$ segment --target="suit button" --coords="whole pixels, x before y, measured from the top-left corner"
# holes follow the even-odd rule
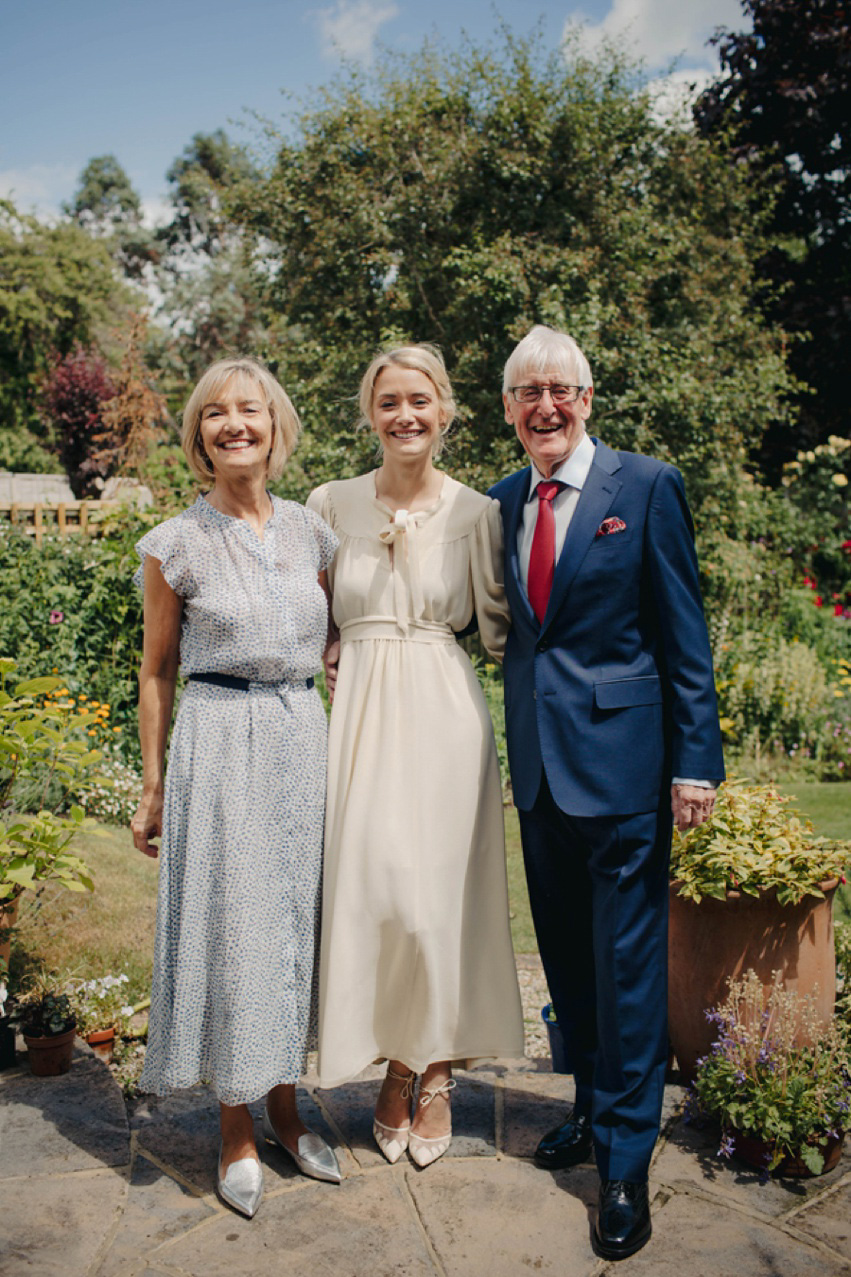
[[[533,690],[533,699],[537,700],[537,689]]]
[[[537,647],[537,651],[540,653],[547,652],[549,645],[547,642],[540,642]]]

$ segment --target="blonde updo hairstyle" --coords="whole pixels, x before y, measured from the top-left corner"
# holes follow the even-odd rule
[[[457,409],[448,375],[442,355],[438,348],[428,343],[418,343],[381,352],[372,360],[361,381],[359,396],[361,418],[358,424],[363,428],[372,428],[372,416],[376,382],[382,371],[392,366],[421,372],[431,381],[437,391],[441,422],[440,436],[433,450],[433,456],[439,456],[446,436],[456,415]]]
[[[235,357],[218,360],[208,367],[193,390],[182,415],[181,444],[190,469],[203,485],[210,486],[215,480],[215,471],[202,445],[201,430],[202,413],[207,404],[215,402],[229,382],[236,377],[248,380],[258,388],[272,419],[272,443],[268,459],[267,473],[270,482],[280,478],[287,460],[294,450],[301,430],[301,423],[291,400],[271,372],[259,361],[251,357]]]

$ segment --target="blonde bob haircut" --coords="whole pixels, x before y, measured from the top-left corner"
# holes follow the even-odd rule
[[[201,436],[201,420],[204,406],[215,401],[232,378],[239,377],[252,381],[258,388],[272,418],[272,443],[268,459],[267,473],[270,482],[280,478],[287,460],[294,450],[301,430],[301,423],[291,400],[271,372],[259,361],[250,357],[234,357],[216,361],[206,369],[189,398],[182,416],[181,444],[191,470],[202,484],[209,486],[215,479],[214,469],[203,447]]]
[[[440,436],[433,450],[433,456],[438,456],[442,450],[444,440],[455,417],[457,409],[448,375],[442,355],[438,348],[428,343],[418,343],[381,352],[373,359],[362,378],[359,394],[359,403],[361,418],[358,424],[363,428],[371,428],[375,385],[380,374],[387,368],[393,366],[420,372],[430,380],[437,391],[441,422]]]
[[[585,356],[574,339],[567,334],[543,325],[535,325],[518,344],[509,357],[504,367],[503,393],[507,394],[514,386],[522,383],[523,376],[532,373],[555,373],[564,378],[566,384],[577,384],[584,390],[593,385],[590,367]]]

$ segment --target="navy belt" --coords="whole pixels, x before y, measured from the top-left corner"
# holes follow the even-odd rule
[[[250,680],[236,676],[217,673],[194,673],[189,676],[189,681],[198,681],[221,687],[244,691],[248,691],[253,683],[257,684],[260,680]],[[311,675],[304,682],[308,690],[314,688],[314,679]],[[265,686],[272,688],[282,685],[279,683],[269,683]],[[281,682],[286,683],[286,679]]]

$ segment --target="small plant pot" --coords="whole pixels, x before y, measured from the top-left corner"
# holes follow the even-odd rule
[[[3,1019],[0,1023],[0,1071],[15,1067],[17,1062],[16,1053],[16,1042],[14,1026]]]
[[[86,1034],[85,1040],[95,1054],[105,1060],[109,1061],[113,1058],[116,1033],[115,1026]]]
[[[76,1033],[76,1025],[62,1034],[46,1037],[32,1037],[25,1034],[24,1039],[27,1049],[30,1067],[32,1074],[39,1077],[54,1076],[69,1072]]]
[[[548,1004],[541,1010],[541,1016],[547,1031],[551,1058],[552,1072],[562,1074],[568,1074],[572,1071],[568,1062],[566,1048],[560,1028],[556,1020],[552,1018],[553,1014],[552,1004]]]
[[[736,1157],[750,1166],[763,1170],[770,1159],[769,1145],[763,1140],[739,1131],[733,1131],[734,1152]],[[804,1178],[813,1177],[813,1172],[800,1157],[786,1156],[772,1172],[773,1176]],[[821,1174],[825,1174],[835,1168],[840,1159],[844,1135],[841,1132],[838,1136],[828,1135],[825,1143],[819,1145],[824,1156],[824,1163]]]

